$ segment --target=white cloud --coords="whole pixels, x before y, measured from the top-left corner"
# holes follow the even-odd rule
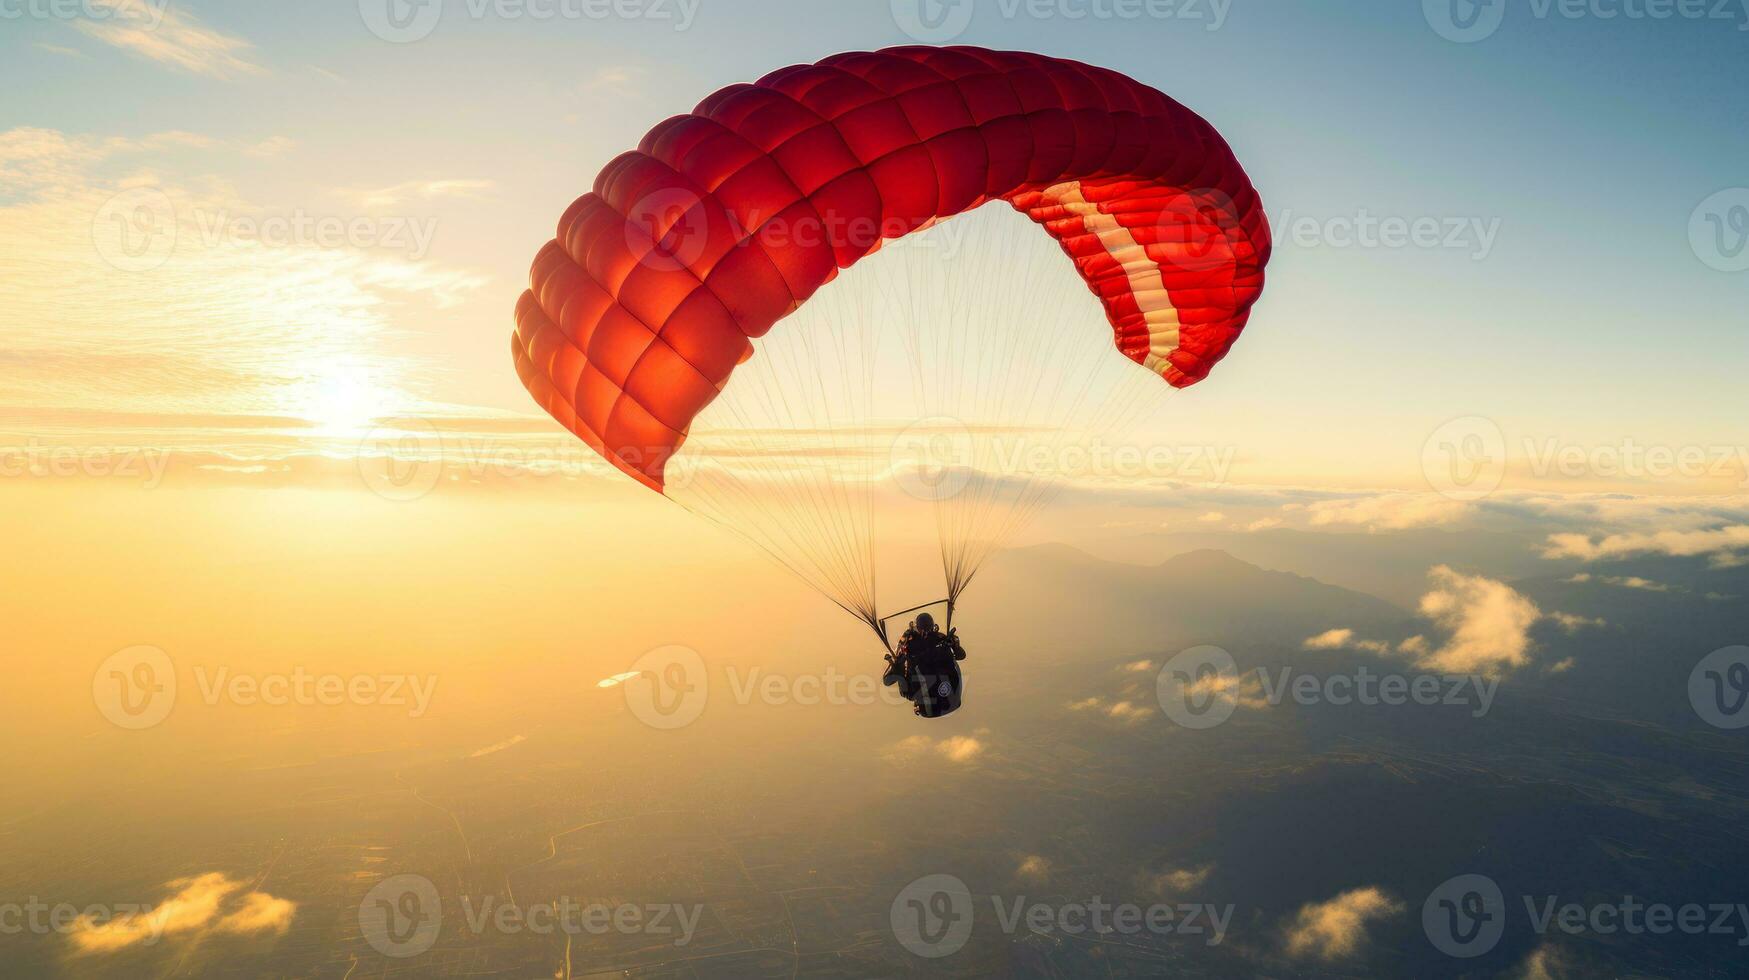
[[[82,59],[87,58],[84,53],[75,49],[45,42],[36,42],[34,47],[49,53],[61,56]]]
[[[340,190],[335,192],[367,208],[392,207],[411,199],[428,200],[449,197],[476,199],[497,187],[496,182],[488,179],[432,179],[406,182],[386,187],[371,189]]]
[[[1179,868],[1144,876],[1144,885],[1151,893],[1165,897],[1182,895],[1199,887],[1209,878],[1216,866],[1212,863],[1193,868]]]
[[[1346,958],[1359,950],[1367,940],[1366,928],[1370,922],[1402,914],[1405,907],[1375,886],[1346,891],[1325,902],[1307,904],[1300,909],[1287,929],[1286,940],[1289,953],[1295,956],[1331,960]]]
[[[1578,632],[1581,628],[1606,626],[1607,622],[1601,618],[1590,618],[1558,611],[1548,614],[1548,618],[1557,623],[1561,628],[1570,633]]]
[[[1749,552],[1749,524],[1738,524],[1702,530],[1670,530],[1614,533],[1595,539],[1589,534],[1561,533],[1549,535],[1543,556],[1551,559],[1574,558],[1585,561],[1649,554],[1679,557],[1710,556],[1717,567],[1729,567],[1744,560],[1742,552]]]
[[[980,739],[969,736],[953,736],[939,740],[923,735],[915,735],[902,740],[890,746],[885,754],[888,761],[902,761],[931,755],[935,755],[949,762],[965,764],[973,761],[983,753],[985,746]]]
[[[245,57],[252,47],[250,42],[203,25],[196,16],[177,6],[124,0],[88,0],[92,15],[72,21],[73,26],[92,38],[171,67],[202,76],[225,79],[261,73],[265,70]]]
[[[166,885],[175,892],[146,911],[122,914],[102,921],[87,913],[76,919],[66,935],[78,954],[109,953],[140,944],[148,944],[170,935],[198,935],[216,932],[240,934],[287,931],[296,910],[296,903],[258,891],[246,892],[230,912],[222,914],[231,897],[245,885],[218,871],[172,881]]]
[[[647,74],[647,70],[641,66],[629,65],[605,65],[597,68],[591,76],[583,84],[584,90],[590,92],[603,92],[623,96],[635,94],[638,82]]]
[[[1542,615],[1536,604],[1503,582],[1479,576],[1466,576],[1442,564],[1429,572],[1435,588],[1420,599],[1419,611],[1451,634],[1445,643],[1419,660],[1422,667],[1455,674],[1491,674],[1526,664],[1531,645],[1528,630]]]
[[[1380,641],[1356,640],[1354,630],[1345,628],[1335,628],[1309,638],[1302,644],[1306,650],[1322,650],[1357,649],[1383,655],[1390,652],[1389,645]]]
[[[1203,513],[1197,520],[1204,523],[1218,523],[1226,519],[1226,514],[1216,511]]]
[[[1535,603],[1503,582],[1480,576],[1464,575],[1442,564],[1428,571],[1433,587],[1419,599],[1418,612],[1448,635],[1438,645],[1419,633],[1397,643],[1395,652],[1412,658],[1423,669],[1451,674],[1476,674],[1494,676],[1527,663],[1533,645],[1528,630],[1545,616]],[[1351,628],[1333,628],[1304,640],[1304,648],[1315,650],[1356,649],[1387,656],[1393,647],[1385,641],[1359,638]],[[1571,632],[1585,626],[1604,626],[1603,621],[1557,612],[1546,616]]]
[[[1358,525],[1377,529],[1400,530],[1453,523],[1466,515],[1469,506],[1465,501],[1452,500],[1436,494],[1384,494],[1378,496],[1354,499],[1317,501],[1306,506],[1312,525]]]

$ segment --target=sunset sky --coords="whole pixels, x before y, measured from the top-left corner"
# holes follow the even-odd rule
[[[488,430],[556,436],[518,386],[505,351],[511,309],[534,252],[598,168],[656,122],[726,84],[835,51],[911,41],[886,3],[633,4],[640,17],[601,16],[587,4],[512,17],[455,3],[419,41],[393,44],[376,36],[354,5],[214,4],[86,4],[84,16],[10,19],[1,46],[0,81],[31,96],[0,108],[0,265],[5,371],[0,400],[18,432],[66,423],[96,442],[207,443],[244,457],[310,447],[344,452],[381,417],[492,420]],[[1621,21],[1516,15],[1476,44],[1446,41],[1418,8],[1339,13],[1295,3],[1191,5],[1140,32],[1120,16],[1062,22],[983,3],[956,41],[1061,54],[1123,70],[1194,107],[1224,131],[1261,190],[1278,239],[1267,291],[1245,339],[1207,385],[1167,400],[1143,438],[1223,448],[1236,462],[1227,482],[1427,490],[1422,450],[1444,422],[1478,416],[1497,426],[1516,468],[1507,488],[1717,492],[1743,489],[1743,461],[1670,478],[1531,468],[1551,448],[1730,447],[1741,441],[1744,278],[1711,267],[1689,242],[1702,200],[1742,184],[1749,132],[1720,123],[1743,25],[1709,20]],[[174,249],[114,260],[124,217],[175,213]],[[1368,221],[1431,221],[1440,242],[1391,246],[1365,236]],[[1604,52],[1643,54],[1656,34],[1656,57],[1624,72]]]

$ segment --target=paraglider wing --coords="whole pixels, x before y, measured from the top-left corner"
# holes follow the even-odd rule
[[[960,47],[903,47],[839,55],[718,91],[689,113],[663,121],[632,151],[612,160],[560,220],[556,238],[541,249],[516,312],[513,352],[521,380],[545,410],[628,475],[661,492],[668,460],[761,337],[825,283],[890,239],[999,198],[1027,215],[1058,241],[1104,309],[1120,352],[1179,388],[1203,379],[1237,339],[1262,288],[1271,239],[1258,196],[1225,142],[1206,121],[1159,92],[1111,70],[1035,54]]]

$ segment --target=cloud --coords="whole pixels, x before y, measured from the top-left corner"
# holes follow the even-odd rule
[[[629,65],[604,65],[597,68],[591,76],[583,84],[583,90],[591,92],[605,92],[622,96],[634,94],[637,82],[647,74],[647,70],[641,66]]]
[[[1172,869],[1154,874],[1144,874],[1143,879],[1144,887],[1153,894],[1165,897],[1182,895],[1199,887],[1207,880],[1215,869],[1215,865],[1211,863],[1194,868]]]
[[[94,39],[170,67],[205,77],[224,79],[264,73],[264,69],[245,58],[252,47],[249,41],[206,27],[196,16],[170,4],[135,2],[131,0],[87,0],[88,16],[71,22],[74,27]]]
[[[1745,560],[1743,552],[1749,552],[1749,524],[1736,524],[1702,530],[1671,530],[1614,533],[1595,539],[1590,534],[1574,533],[1549,534],[1542,556],[1551,559],[1575,558],[1584,561],[1619,558],[1648,554],[1678,557],[1710,556],[1715,567],[1733,567]]]
[[[1356,640],[1353,629],[1335,628],[1309,638],[1303,644],[1305,649],[1318,650],[1359,649],[1382,655],[1390,652],[1389,645],[1380,641]]]
[[[1344,892],[1325,902],[1307,904],[1299,910],[1286,934],[1287,952],[1296,957],[1313,957],[1326,961],[1350,957],[1366,943],[1368,923],[1403,913],[1404,906],[1376,887],[1367,887]]]
[[[1266,517],[1251,522],[1239,529],[1251,533],[1272,529],[1283,526],[1284,522],[1280,518]]]
[[[1536,604],[1504,582],[1477,575],[1464,575],[1443,564],[1430,569],[1431,589],[1420,598],[1417,612],[1448,635],[1444,641],[1436,644],[1420,633],[1397,643],[1395,652],[1412,658],[1420,668],[1450,674],[1476,674],[1494,676],[1527,663],[1533,646],[1528,630],[1546,616]],[[1357,638],[1353,629],[1333,628],[1304,640],[1304,648],[1314,650],[1356,649],[1385,656],[1394,649],[1385,641]],[[1585,626],[1602,626],[1603,621],[1557,612],[1546,617],[1571,632]]]
[[[1204,523],[1216,523],[1226,520],[1226,514],[1216,511],[1211,511],[1201,515],[1197,520]]]
[[[486,276],[422,259],[408,223],[375,222],[372,228],[400,236],[335,244],[296,236],[273,244],[231,229],[235,222],[270,217],[258,204],[236,197],[221,176],[196,174],[185,184],[165,184],[139,174],[161,154],[214,146],[199,134],[168,132],[142,138],[104,138],[25,128],[0,132],[0,282],[8,283],[9,330],[0,368],[0,403],[139,413],[285,415],[324,421],[335,433],[377,417],[425,412],[433,361],[408,351],[402,325],[456,305],[486,282]],[[111,329],[119,310],[127,311],[128,343],[118,345]],[[131,259],[150,260],[129,273]]]
[[[1528,956],[1517,975],[1518,980],[1557,980],[1569,975],[1565,958],[1557,948],[1543,944]]]
[[[984,753],[985,745],[980,739],[969,736],[953,736],[939,740],[923,735],[915,735],[902,740],[889,747],[885,755],[888,761],[903,761],[931,755],[936,755],[950,762],[963,764],[972,762]]]
[[[1313,525],[1361,525],[1376,529],[1400,530],[1454,523],[1468,512],[1468,505],[1465,501],[1452,500],[1436,494],[1385,494],[1378,496],[1347,500],[1330,500],[1311,503],[1305,508]]]
[[[33,46],[43,51],[61,56],[82,59],[87,58],[84,53],[75,49],[45,42],[37,42]]]
[[[1037,855],[1027,855],[1021,862],[1016,872],[1017,876],[1037,880],[1042,880],[1049,876],[1050,868],[1050,862],[1044,857]]]
[[[266,932],[285,933],[296,911],[295,903],[258,891],[246,892],[231,911],[221,915],[229,899],[245,885],[218,871],[195,876],[169,881],[166,886],[175,892],[151,908],[140,912],[120,914],[101,922],[87,912],[74,921],[67,935],[79,955],[109,953],[141,944],[149,944],[171,935],[202,935],[211,933],[248,934]]]
[[[219,920],[216,926],[217,931],[235,934],[246,934],[270,931],[282,935],[288,931],[296,909],[296,903],[261,892],[250,892],[244,896],[242,907]]]
[[[1142,721],[1153,715],[1153,709],[1130,700],[1122,700],[1108,701],[1099,697],[1090,697],[1067,704],[1068,710],[1096,713],[1120,722],[1133,723]]]
[[[1198,698],[1205,697],[1221,700],[1238,707],[1260,710],[1270,707],[1269,701],[1263,694],[1259,671],[1246,671],[1236,674],[1209,673],[1183,688],[1184,694],[1188,697]]]
[[[1418,611],[1452,634],[1442,646],[1421,658],[1420,666],[1452,674],[1491,674],[1526,664],[1531,645],[1528,630],[1542,615],[1536,604],[1502,582],[1480,576],[1466,576],[1442,564],[1429,572],[1435,587],[1421,598]]]
[[[1134,673],[1146,673],[1154,670],[1155,666],[1152,660],[1148,659],[1143,659],[1127,663],[1120,669],[1125,672]]]
[[[448,197],[476,199],[497,187],[496,181],[487,179],[431,179],[405,182],[387,187],[368,189],[340,190],[335,192],[367,208],[394,207],[410,199],[429,200]]]
[[[1607,622],[1601,618],[1591,618],[1559,611],[1548,614],[1548,618],[1558,624],[1561,628],[1570,633],[1574,633],[1586,627],[1602,627],[1607,626]]]

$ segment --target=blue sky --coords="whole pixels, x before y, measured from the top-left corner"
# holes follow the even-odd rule
[[[1689,241],[1702,199],[1749,185],[1749,86],[1744,86],[1749,14],[1738,2],[1651,19],[1643,0],[1555,6],[1511,1],[1493,34],[1469,44],[1441,36],[1439,4],[1155,3],[1097,0],[977,1],[955,42],[1033,50],[1103,64],[1154,85],[1203,114],[1226,134],[1261,190],[1279,240],[1268,289],[1245,339],[1212,380],[1173,405],[1173,421],[1271,462],[1274,479],[1334,479],[1349,465],[1384,483],[1411,475],[1428,433],[1455,416],[1487,417],[1509,438],[1596,446],[1632,440],[1675,446],[1741,442],[1749,273],[1712,269]],[[905,43],[917,9],[907,0],[855,3],[641,0],[490,5],[448,0],[436,28],[415,43],[386,43],[366,26],[375,3],[180,2],[170,5],[150,47],[120,42],[92,2],[81,19],[35,16],[50,5],[16,0],[0,41],[0,82],[16,94],[0,108],[0,132],[51,131],[75,142],[57,179],[105,188],[143,179],[225,195],[262,211],[371,212],[367,197],[438,224],[416,276],[449,284],[372,300],[372,273],[350,273],[346,337],[362,375],[316,382],[314,393],[372,385],[372,364],[401,358],[397,378],[424,403],[526,412],[502,348],[526,265],[560,211],[649,126],[724,85],[835,52]],[[1454,248],[1346,244],[1349,225],[1372,218],[1431,222],[1453,235]],[[46,302],[5,316],[32,349],[89,343],[88,328],[34,315]],[[98,157],[95,142],[175,131],[202,141]],[[44,193],[41,172],[24,183],[12,172],[0,203],[29,202]],[[115,302],[152,306],[150,289],[133,282]],[[10,272],[28,270],[29,242],[14,239]],[[49,380],[0,399],[52,397]],[[1745,191],[1716,208],[1723,221]],[[165,344],[192,346],[166,326]],[[929,8],[952,21],[955,4]]]

